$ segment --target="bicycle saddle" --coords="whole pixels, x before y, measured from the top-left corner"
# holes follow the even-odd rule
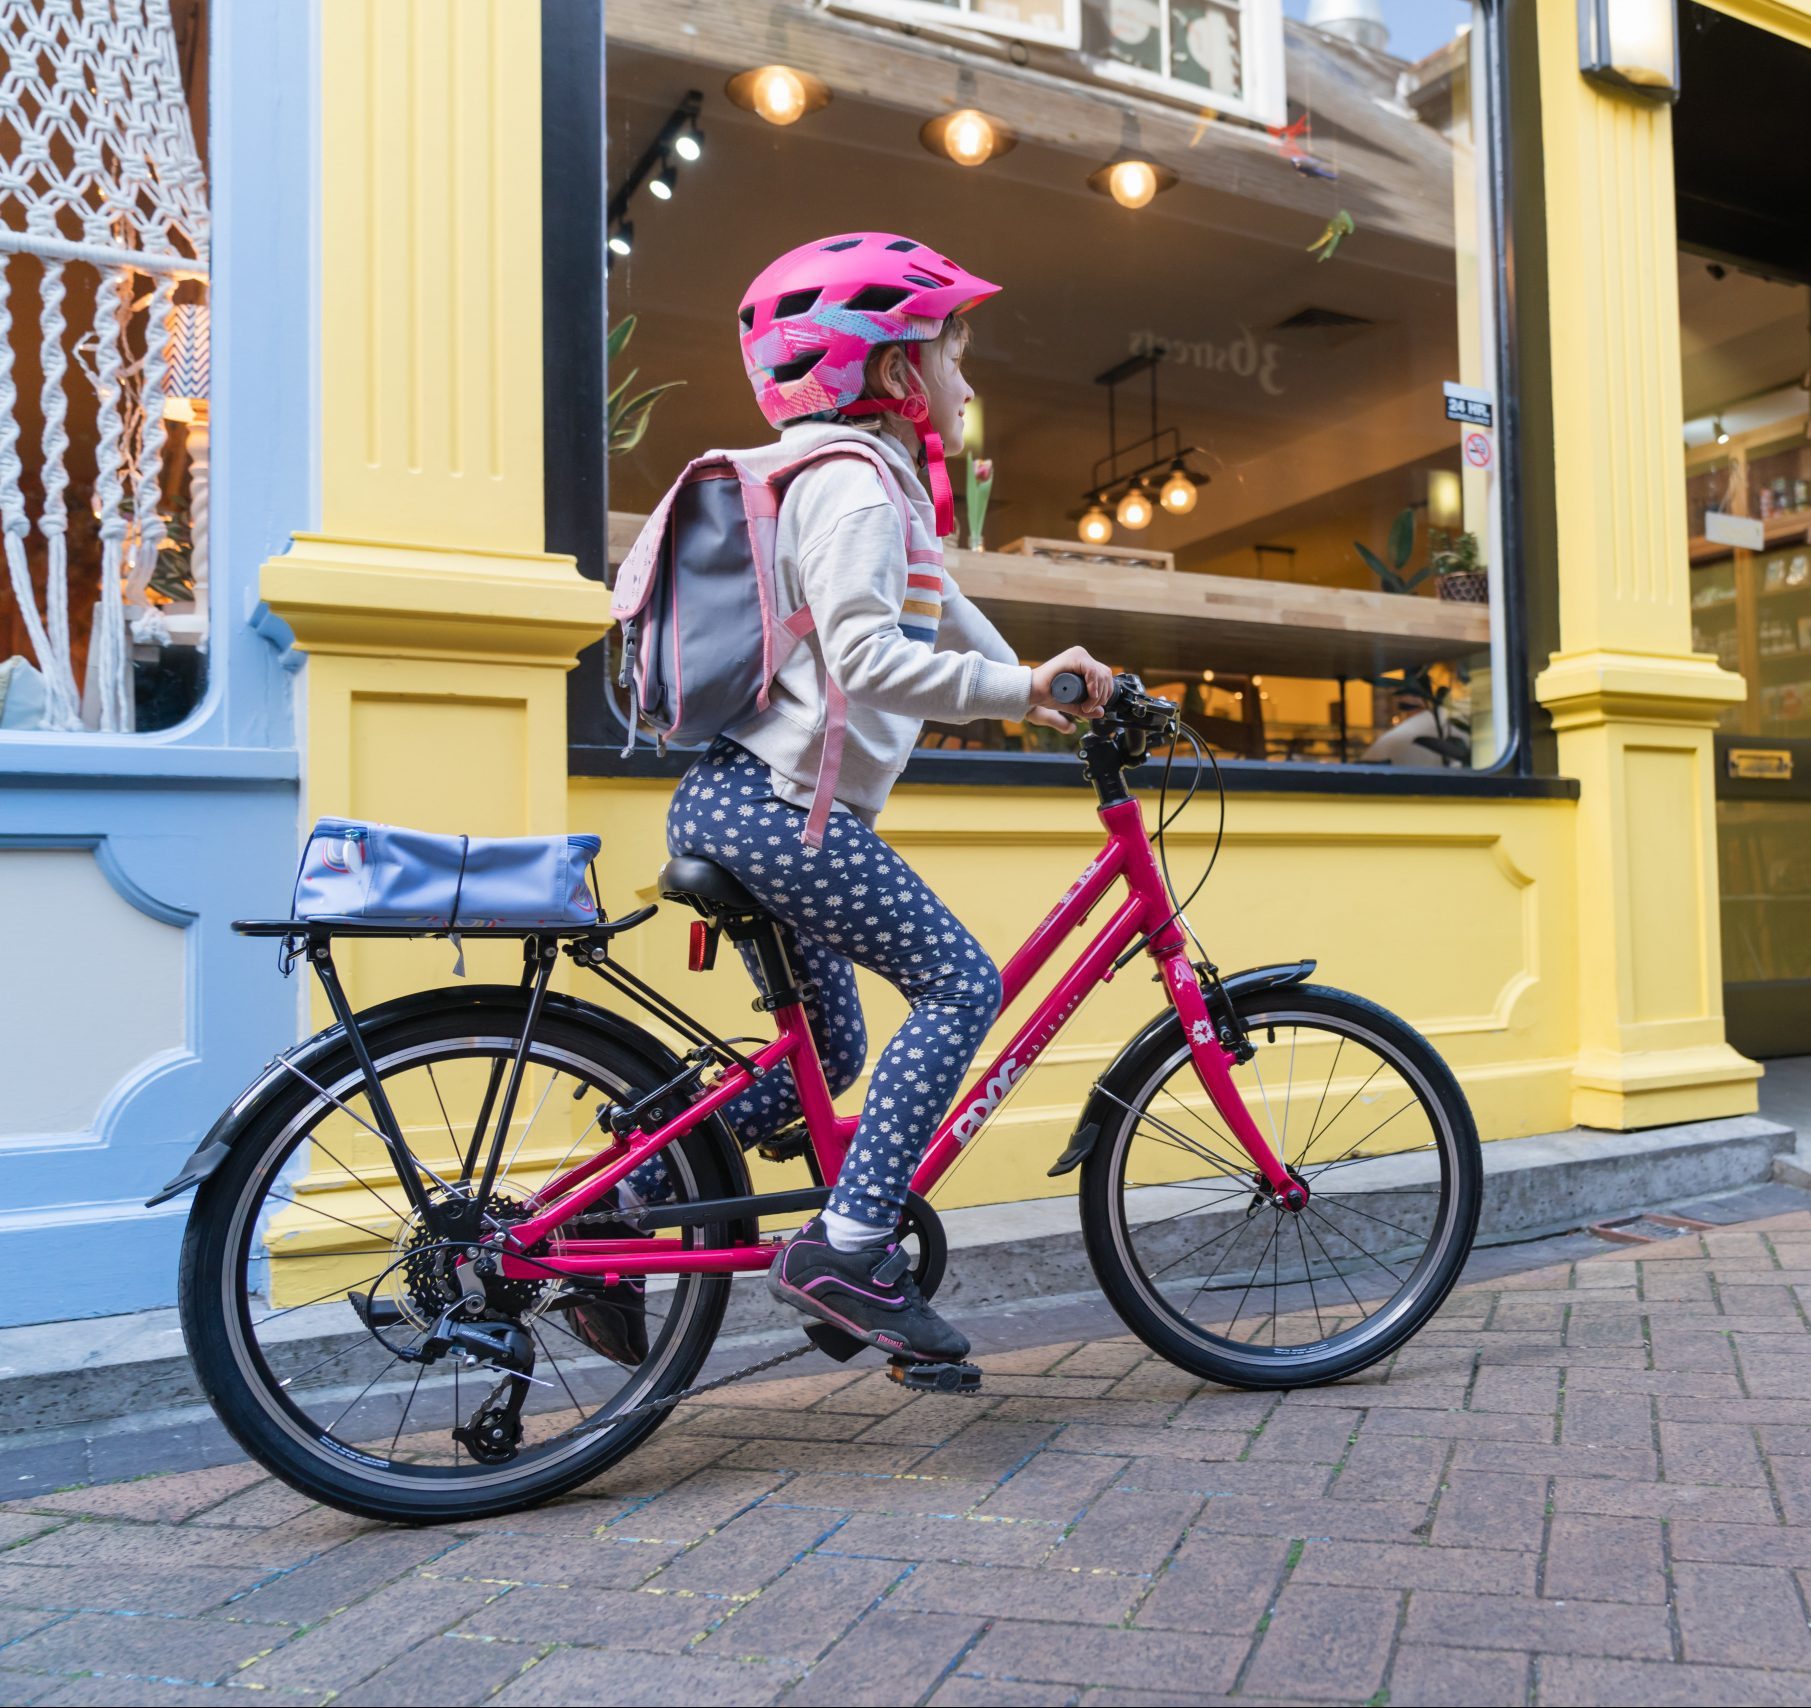
[[[711,860],[696,855],[682,855],[671,858],[663,867],[657,881],[657,889],[664,899],[685,902],[704,914],[764,915],[766,911],[731,872]]]

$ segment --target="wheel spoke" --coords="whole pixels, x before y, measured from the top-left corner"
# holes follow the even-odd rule
[[[1263,1262],[1275,1241],[1277,1232],[1277,1223],[1273,1220],[1265,1246],[1253,1271],[1252,1278],[1246,1285],[1232,1319],[1225,1332],[1229,1338],[1234,1338],[1234,1331],[1244,1305],[1261,1270]]]
[[[1349,1201],[1359,1195],[1333,1192],[1317,1194],[1319,1198],[1330,1198],[1340,1201],[1348,1211],[1394,1229],[1410,1238],[1422,1237],[1406,1227],[1362,1209]]]
[[[1306,1208],[1329,1229],[1348,1243],[1368,1262],[1382,1268],[1401,1286],[1404,1278],[1384,1260],[1362,1246],[1334,1221],[1315,1210],[1311,1204]]]
[[[1330,1166],[1354,1158],[1356,1151],[1372,1137],[1409,1108],[1419,1107],[1419,1100],[1411,1093],[1409,1101],[1387,1116],[1332,1162],[1322,1166]]]
[[[1316,1319],[1318,1338],[1325,1340],[1326,1333],[1319,1309],[1314,1282],[1313,1268],[1306,1251],[1306,1243],[1303,1235],[1300,1215],[1295,1218],[1304,1271],[1310,1289],[1311,1303]]]

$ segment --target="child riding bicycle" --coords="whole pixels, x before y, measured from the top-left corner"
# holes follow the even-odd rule
[[[910,1015],[877,1057],[853,1141],[826,1207],[786,1242],[768,1275],[772,1296],[865,1342],[927,1361],[960,1361],[969,1343],[922,1298],[896,1236],[914,1170],[1000,1007],[1000,976],[983,948],[873,826],[927,719],[955,723],[994,718],[1073,728],[1051,693],[1058,673],[1077,672],[1087,683],[1082,715],[1097,714],[1112,689],[1112,673],[1079,645],[1028,668],[942,566],[941,540],[955,528],[945,457],[964,449],[966,312],[999,289],[911,239],[871,232],[828,238],[792,249],[755,278],[740,304],[741,352],[760,407],[792,460],[861,434],[907,501],[902,512],[873,462],[852,456],[810,461],[787,485],[777,520],[774,573],[784,603],[809,610],[813,628],[776,673],[766,710],[722,733],[684,775],[667,814],[668,852],[704,856],[729,870],[781,924],[833,1094],[848,1090],[864,1065],[865,1032],[853,968],[860,965],[889,979],[909,1001]],[[726,1107],[724,1116],[745,1147],[773,1138],[802,1114],[790,1075],[773,1075]],[[573,1312],[594,1344],[618,1358],[645,1348],[638,1293],[626,1285]],[[659,1158],[625,1182],[623,1207],[663,1200],[669,1185]],[[839,696],[848,706],[832,802],[820,788]]]

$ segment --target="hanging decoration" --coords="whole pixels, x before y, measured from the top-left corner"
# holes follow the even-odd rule
[[[13,139],[0,168],[0,519],[9,579],[46,684],[48,727],[128,730],[134,723],[127,589],[140,598],[155,569],[166,526],[159,512],[172,332],[179,281],[207,278],[209,227],[204,176],[194,143],[168,0],[0,0],[0,40],[6,44],[9,71],[0,84],[0,129]],[[72,667],[69,618],[68,429],[71,348],[66,346],[71,268],[84,306],[92,282],[93,324],[72,350],[95,396],[95,507],[101,544],[97,603],[89,648],[87,710]],[[13,349],[12,273],[5,256],[37,257],[42,504],[34,525],[43,543],[45,602],[41,611],[27,551],[34,524],[25,507]]]
[[[1308,253],[1321,252],[1316,256],[1317,262],[1324,262],[1333,258],[1344,239],[1356,230],[1355,221],[1350,213],[1342,208],[1331,218],[1315,241],[1306,247]]]

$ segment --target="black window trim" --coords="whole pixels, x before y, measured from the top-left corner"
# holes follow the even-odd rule
[[[591,0],[542,0],[543,161],[561,161],[561,171],[542,173],[546,549],[572,553],[586,577],[607,580],[608,512],[605,430],[607,310],[605,73],[606,41],[602,10]],[[1506,8],[1526,0],[1483,0],[1484,44],[1490,91],[1490,196],[1496,248],[1496,340],[1503,550],[1501,624],[1511,729],[1503,750],[1490,767],[1461,771],[1276,761],[1222,761],[1229,791],[1241,793],[1447,797],[1577,798],[1575,780],[1535,773],[1526,625],[1517,326],[1517,291]],[[592,777],[670,778],[683,772],[689,753],[658,753],[643,735],[625,757],[621,727],[611,718],[606,640],[586,649],[568,680],[569,775]],[[1080,769],[1069,755],[932,751],[916,751],[901,780],[909,784],[1004,787],[1080,787]]]

